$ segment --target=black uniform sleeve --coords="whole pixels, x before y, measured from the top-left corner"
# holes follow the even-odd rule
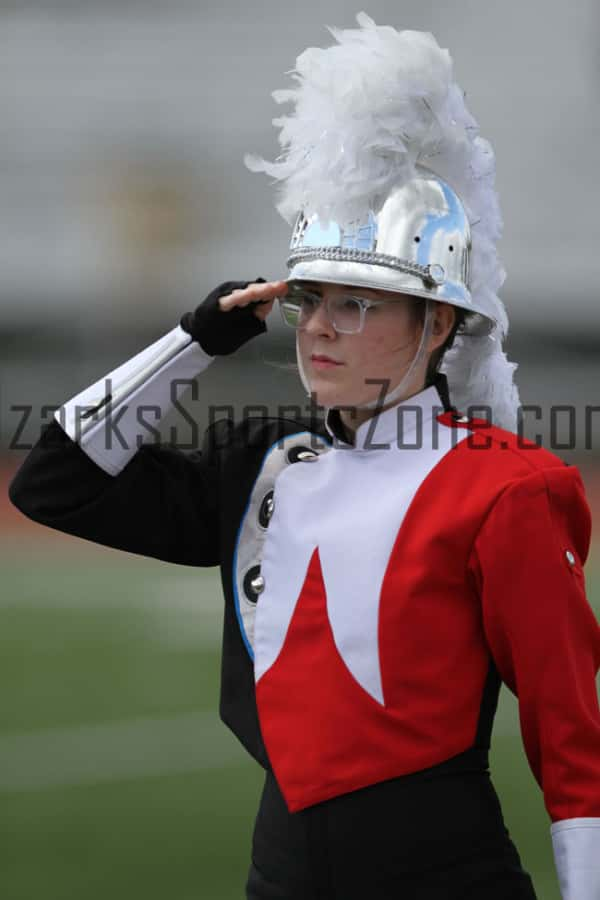
[[[206,432],[202,451],[189,454],[168,447],[148,445],[142,447],[117,476],[109,475],[98,466],[69,438],[57,423],[48,427],[15,476],[9,488],[9,495],[13,504],[28,517],[46,526],[111,547],[179,564],[213,567],[219,563],[219,543],[217,523],[218,501],[218,461],[211,429]]]

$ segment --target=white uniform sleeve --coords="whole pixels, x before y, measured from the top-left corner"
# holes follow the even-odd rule
[[[558,875],[562,900],[600,900],[600,818],[584,817],[557,821],[551,827],[551,832],[555,862]]]
[[[171,407],[177,382],[191,380],[208,367],[213,360],[187,332],[178,326],[167,334],[107,375],[66,402],[55,414],[56,420],[72,440],[77,443],[93,462],[109,474],[116,475],[122,470],[140,447],[151,439],[151,431],[143,425],[142,408],[153,408],[160,413],[160,419]]]

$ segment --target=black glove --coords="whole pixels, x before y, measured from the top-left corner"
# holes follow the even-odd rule
[[[221,310],[218,302],[220,297],[228,295],[236,289],[244,289],[254,282],[246,282],[225,282],[211,292],[203,302],[193,312],[188,312],[183,315],[180,322],[181,327],[197,341],[205,352],[211,356],[231,354],[250,339],[267,331],[266,324],[254,314],[253,309],[262,301],[254,301],[243,307],[235,307],[227,311]],[[265,283],[266,279],[258,277],[255,282]]]

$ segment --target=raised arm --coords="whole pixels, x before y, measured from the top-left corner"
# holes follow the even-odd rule
[[[144,424],[143,409],[152,408],[162,416],[171,406],[171,387],[174,381],[193,378],[209,366],[215,356],[232,353],[246,341],[266,330],[264,320],[276,295],[286,289],[282,282],[227,282],[211,293],[195,312],[184,315],[179,326],[66,403],[56,414],[56,421],[44,433],[15,476],[9,490],[11,501],[26,515],[44,525],[113,547],[182,564],[211,566],[219,563],[218,531],[215,525],[219,503],[219,463],[214,428],[207,431],[201,452],[186,454],[173,448],[149,444],[151,432]]]

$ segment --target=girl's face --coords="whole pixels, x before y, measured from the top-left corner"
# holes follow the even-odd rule
[[[319,304],[303,328],[298,331],[298,350],[303,368],[317,403],[324,407],[358,407],[379,397],[396,386],[407,371],[418,348],[423,330],[413,304],[421,302],[415,297],[386,291],[321,283],[310,283],[305,286],[325,298],[333,295],[349,294],[374,300],[386,299],[392,302],[365,310],[364,329],[358,334],[343,334],[336,332],[329,320],[323,303]],[[452,326],[453,311],[447,304],[435,303],[433,329],[429,343],[427,356],[407,387],[406,398],[423,389],[429,354],[444,341]],[[320,357],[326,357],[337,363],[327,365]],[[390,382],[386,387],[382,381]],[[449,327],[444,327],[444,319]]]

